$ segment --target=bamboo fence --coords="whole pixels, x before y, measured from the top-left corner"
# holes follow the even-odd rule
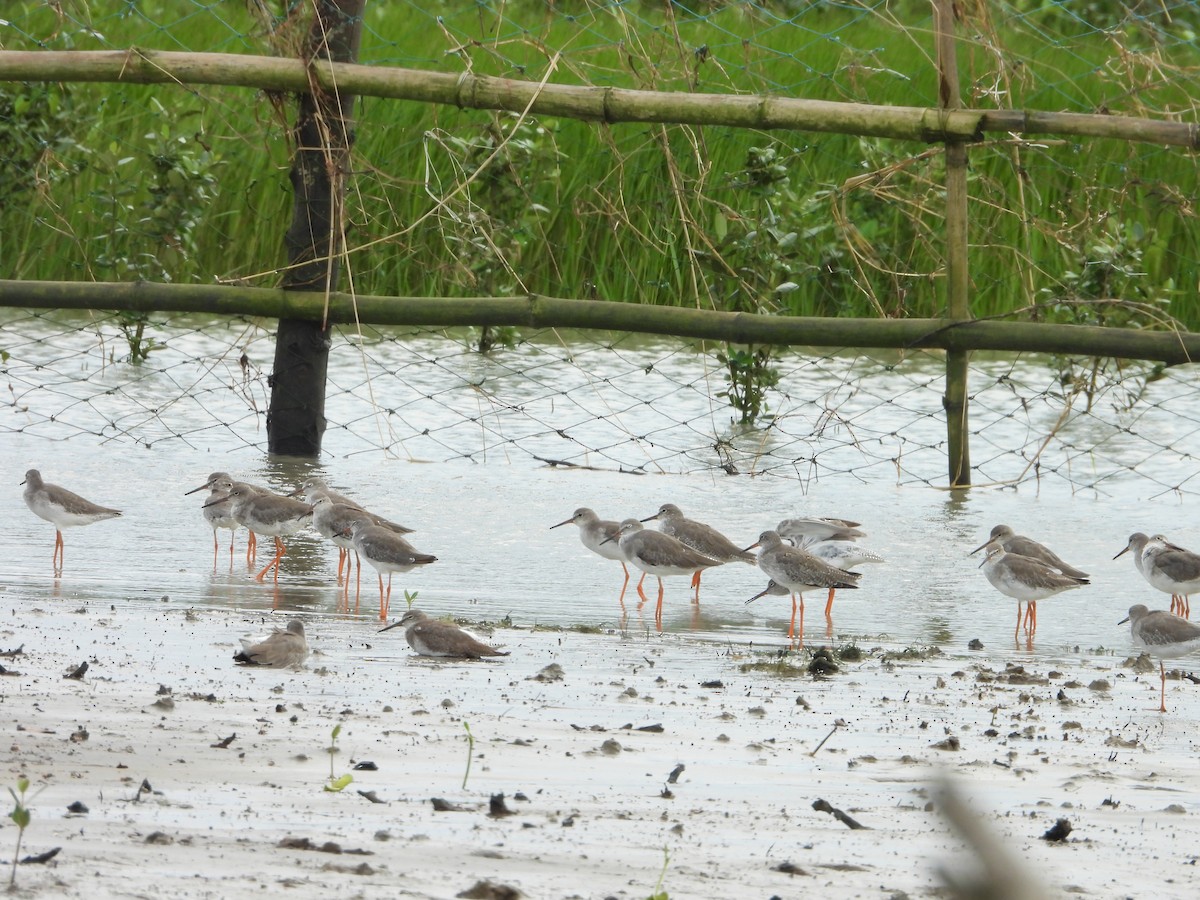
[[[945,350],[949,485],[969,485],[967,360],[973,350],[1025,351],[1142,359],[1180,365],[1200,357],[1200,335],[971,319],[967,259],[967,148],[989,133],[1104,138],[1200,150],[1200,125],[1112,115],[961,108],[955,59],[957,46],[949,0],[935,3],[940,98],[938,108],[880,106],[776,97],[679,93],[554,84],[474,75],[364,66],[314,55],[305,60],[245,55],[128,50],[90,52],[0,51],[0,81],[65,81],[173,85],[223,85],[307,97],[318,94],[344,98],[366,96],[616,123],[664,123],[836,133],[946,145],[947,319],[855,319],[782,317],[534,296],[511,298],[372,297],[337,293],[335,270],[324,292],[296,283],[287,291],[231,286],[0,281],[0,306],[206,312],[260,316],[327,327],[333,323],[564,327],[664,334],[737,343],[877,348],[938,348]],[[338,252],[326,242],[325,259]]]

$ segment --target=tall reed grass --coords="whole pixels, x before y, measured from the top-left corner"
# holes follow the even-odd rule
[[[548,294],[558,296],[822,315],[930,316],[942,313],[942,156],[940,148],[844,136],[540,120],[368,98],[358,101],[355,172],[351,186],[348,271],[357,292],[404,295]],[[0,272],[5,278],[275,282],[291,205],[288,178],[290,101],[233,89],[68,84],[0,86]],[[925,106],[937,104],[928,4],[701,5],[696,12],[653,4],[581,3],[439,6],[440,17],[410,3],[369,3],[361,59],[368,62],[556,81],[669,90],[777,92],[810,98]],[[1069,321],[1200,324],[1196,157],[1179,150],[1115,142],[991,137],[972,150],[971,275],[975,315],[1029,314]],[[966,105],[1195,117],[1197,51],[1178,15],[1086,28],[1050,9],[1037,16],[1016,5],[963,21],[960,66]],[[273,22],[252,14],[253,4],[122,3],[65,4],[62,18],[45,4],[24,0],[0,37],[4,49],[126,48],[265,53],[289,30],[284,15]]]

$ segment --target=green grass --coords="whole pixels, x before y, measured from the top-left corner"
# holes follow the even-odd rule
[[[366,98],[359,102],[349,241],[355,291],[399,295],[498,295],[522,293],[826,315],[928,316],[942,312],[942,159],[939,148],[850,137],[541,120],[516,127],[512,116]],[[0,96],[0,277],[30,279],[167,279],[186,283],[241,278],[274,285],[291,208],[285,128],[293,113],[250,91],[76,84],[52,87],[5,85]],[[704,5],[690,18],[678,7],[673,25],[655,3],[609,6],[579,3],[439,6],[443,21],[408,3],[369,3],[361,57],[366,62],[539,79],[560,50],[553,81],[673,90],[783,92],[799,97],[924,106],[936,103],[928,3],[898,3],[873,12],[823,4],[769,7]],[[1065,321],[1097,321],[1096,300],[1136,300],[1200,328],[1200,312],[1182,292],[1200,281],[1194,198],[1198,192],[1196,159],[1181,150],[1103,141],[1010,142],[996,136],[971,151],[971,279],[975,314],[996,315],[1037,302],[1045,316]],[[1019,4],[1011,14],[964,24],[960,69],[967,104],[1190,117],[1198,50],[1179,9],[1169,24],[1100,22],[1108,31],[1090,30],[1051,9],[1032,17]],[[45,4],[24,0],[0,37],[6,48],[148,48],[270,53],[265,31],[243,4],[137,3],[67,3],[62,21]],[[771,148],[786,168],[786,181],[747,185],[750,148]],[[437,210],[429,191],[444,199],[498,147],[499,153],[482,175]],[[1098,320],[1145,325],[1152,317],[1106,312]],[[784,281],[798,286],[785,296],[774,291]]]

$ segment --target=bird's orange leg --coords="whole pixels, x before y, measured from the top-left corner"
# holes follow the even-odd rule
[[[637,592],[642,601],[638,605],[639,610],[647,603],[649,599],[645,593],[643,587],[643,583],[647,574],[644,571],[643,574],[637,585]]]
[[[694,589],[694,596],[693,601],[695,604],[699,604],[699,592],[702,574],[702,570],[697,570],[693,573],[692,580],[692,586]]]
[[[1027,603],[1026,622],[1026,630],[1029,637],[1032,637],[1036,631],[1037,624],[1036,605],[1036,601],[1032,600]]]
[[[624,574],[624,580],[619,597],[619,603],[622,609],[624,610],[623,598],[627,588],[630,577],[628,569],[624,561],[621,561]]]
[[[233,568],[234,554],[234,545],[236,530],[231,529],[231,533],[229,549],[230,561],[230,571],[232,572]]]
[[[52,560],[55,575],[61,575],[63,568],[63,564],[65,560],[65,555],[63,538],[61,530],[56,529],[56,537],[54,553]]]
[[[797,605],[795,593],[791,594],[792,606],[792,615],[789,627],[788,637],[794,641]]]
[[[387,621],[388,613],[390,606],[390,597],[392,586],[392,573],[390,571],[387,586],[386,597],[381,592],[381,598],[380,617],[381,621]],[[382,586],[382,577],[381,579],[381,588]]]
[[[655,617],[656,623],[661,630],[664,593],[664,584],[662,578],[658,576],[658,592]]]
[[[804,617],[805,610],[804,601],[802,593],[797,593],[796,598],[798,599],[799,621],[799,626],[795,635],[795,642],[798,647],[803,647]]]
[[[1189,595],[1181,595],[1181,605],[1183,609],[1183,613],[1182,614],[1184,618],[1190,619],[1190,599]]]
[[[285,552],[284,545],[279,537],[275,537],[276,551],[276,557],[262,569],[255,577],[256,581],[262,582],[267,572],[274,568],[274,582],[277,583],[278,579],[278,571],[280,562]]]
[[[217,530],[214,527],[213,532],[214,558],[213,559],[213,568],[215,573],[217,564],[218,548]]]
[[[830,588],[825,609],[825,615],[827,619],[831,619],[831,611],[835,594],[835,588]]]
[[[336,585],[341,586],[342,584],[342,576],[343,566],[347,559],[348,555],[348,551],[344,548],[339,546],[338,549],[339,554],[336,581]]]

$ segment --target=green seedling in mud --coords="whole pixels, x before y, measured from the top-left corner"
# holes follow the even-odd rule
[[[669,895],[662,887],[670,859],[669,847],[664,846],[663,850],[664,856],[663,866],[655,886],[652,894],[648,896],[647,900],[669,900]]]
[[[333,728],[331,738],[331,744],[327,751],[330,757],[330,782],[323,787],[326,792],[340,792],[353,781],[353,776],[347,773],[339,777],[335,777],[334,770],[334,756],[337,752],[337,740],[340,734],[341,728],[340,724]]]
[[[420,591],[412,591],[411,593],[406,589],[404,592],[405,601],[408,609],[411,610]]]
[[[9,813],[9,817],[18,828],[18,832],[12,865],[9,886],[11,890],[15,888],[15,880],[21,845],[24,832],[31,822],[31,812],[26,803],[26,793],[29,787],[29,780],[24,777],[19,777],[15,791],[10,786],[9,791],[15,802],[14,809]]]
[[[474,739],[468,723],[464,721],[463,725],[467,735],[468,749],[467,760],[462,785],[465,790],[470,771],[474,744]]]

